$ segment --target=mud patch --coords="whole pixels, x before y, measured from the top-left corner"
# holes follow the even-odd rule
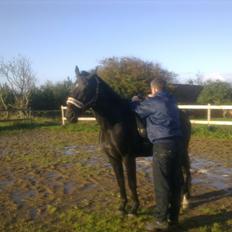
[[[98,149],[96,133],[65,132],[57,130],[53,131],[47,130],[32,130],[27,132],[10,135],[1,136],[0,145],[0,231],[33,231],[61,231],[65,227],[68,232],[75,231],[74,227],[79,225],[83,219],[94,213],[100,214],[106,210],[110,211],[109,218],[114,218],[120,201],[119,193],[115,176],[112,168],[105,154]],[[208,231],[219,224],[224,227],[220,231],[231,231],[226,229],[232,224],[231,217],[232,207],[231,209],[232,185],[230,181],[232,176],[231,169],[231,141],[220,141],[220,147],[217,141],[196,139],[191,141],[191,154],[193,182],[193,191],[192,198],[195,204],[189,211],[181,215],[181,220],[186,232]],[[140,222],[142,229],[143,221],[148,221],[155,204],[153,195],[152,166],[152,157],[147,158],[137,158],[138,191],[141,205],[140,209],[143,217],[138,216],[138,219],[127,219],[123,225],[124,231],[145,231],[136,229]],[[101,219],[105,222],[105,218],[94,217],[94,223]],[[119,221],[118,228],[122,229],[121,225],[124,221]],[[103,226],[100,231],[109,231]],[[90,221],[86,220],[86,225],[88,229]],[[130,205],[129,191],[127,187],[129,203]],[[84,231],[95,231],[90,229]]]
[[[12,180],[2,179],[4,180],[0,180],[0,193],[2,190],[3,192],[5,188],[9,188],[9,187],[13,186],[14,182],[14,180]]]
[[[231,168],[225,167],[221,164],[211,160],[207,159],[199,158],[200,157],[193,154],[190,155],[191,162],[192,184],[196,187],[209,189],[214,190],[221,190],[224,192],[219,196],[227,196],[231,195],[232,191],[232,185],[231,181],[232,177],[232,172]],[[111,165],[102,158],[106,155],[102,154],[99,156],[94,156],[93,153],[97,153],[98,149],[96,145],[83,145],[81,146],[75,146],[65,147],[64,155],[76,155],[80,154],[84,151],[92,154],[93,155],[80,162],[84,165],[95,166],[101,163],[106,169],[111,169]],[[153,183],[152,168],[152,157],[138,157],[137,160],[137,171],[145,176],[149,183]],[[86,184],[79,190],[84,191],[96,187],[91,184]],[[199,199],[195,198],[194,202],[205,201],[205,199]],[[217,199],[217,196],[210,196],[209,200]]]
[[[211,160],[201,158],[197,157],[193,154],[190,155],[191,165],[191,172],[193,176],[192,180],[192,184],[202,185],[206,185],[211,188],[219,190],[230,189],[232,186],[231,182],[232,178],[232,169],[224,166]],[[140,157],[136,159],[137,166],[137,170],[142,173],[152,182],[152,157]],[[64,155],[77,155],[84,151],[88,153],[94,153],[98,152],[98,147],[95,145],[83,145],[81,146],[68,146],[64,148]],[[98,156],[92,156],[82,162],[82,164],[93,166],[104,161]],[[110,164],[105,162],[104,166],[107,168],[111,168]],[[104,156],[104,154],[101,155]]]
[[[11,194],[11,197],[14,203],[18,205],[22,205],[24,202],[30,198],[36,197],[37,193],[37,192],[33,190],[25,191],[24,192],[20,190],[15,190],[17,191],[13,191]]]

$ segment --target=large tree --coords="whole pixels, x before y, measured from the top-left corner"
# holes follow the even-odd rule
[[[147,62],[135,57],[124,57],[120,58],[116,57],[111,57],[113,58],[108,58],[101,61],[98,67],[98,73],[106,82],[110,84],[113,89],[121,95],[128,98],[132,97],[133,95],[140,94],[146,95],[149,91],[150,81],[157,77],[161,77],[165,79],[169,82],[175,78],[175,74],[164,69],[158,64],[155,64],[151,62]]]
[[[14,96],[8,85],[6,83],[2,84],[0,82],[0,108],[1,112],[0,117],[7,118],[9,117],[9,111],[10,105],[13,105],[14,101]]]
[[[5,83],[9,88],[14,97],[14,101],[15,102],[11,103],[5,101],[4,104],[7,105],[11,104],[11,107],[17,109],[23,110],[28,109],[29,103],[30,98],[33,87],[34,89],[36,79],[34,74],[32,70],[31,63],[28,58],[21,56],[17,56],[19,57],[15,57],[10,60],[6,61],[2,59],[0,62],[0,76],[4,78],[5,82]]]

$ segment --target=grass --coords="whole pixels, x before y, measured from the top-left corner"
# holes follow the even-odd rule
[[[88,232],[92,231],[97,232],[116,232],[120,231],[125,232],[140,232],[144,231],[144,225],[143,220],[144,222],[145,217],[137,217],[132,218],[128,217],[123,218],[109,210],[107,210],[104,212],[84,212],[80,209],[71,209],[59,215],[59,220],[63,222],[63,228],[69,227],[71,231],[84,232]]]
[[[29,130],[36,129],[45,129],[52,130],[67,131],[96,132],[100,129],[96,122],[80,122],[77,124],[68,124],[64,126],[62,126],[60,121],[56,119],[53,120],[44,118],[36,118],[31,121],[11,122],[0,122],[0,134],[3,133],[7,133],[7,134],[21,131],[22,132]]]
[[[1,122],[0,125],[0,134],[5,133],[14,133],[20,131],[22,132],[33,129],[45,129],[52,130],[64,131],[76,132],[74,131],[83,132],[97,132],[99,131],[99,127],[97,123],[98,122],[80,122],[77,124],[68,124],[64,126],[61,126],[61,122],[59,120],[55,119],[53,120],[45,118],[36,118],[30,122],[27,121],[23,122]],[[207,125],[193,125],[192,128],[192,135],[196,137],[208,138],[227,139],[231,139],[232,137],[232,126],[212,126],[208,127]]]
[[[193,125],[192,128],[192,135],[196,137],[208,138],[225,139],[231,139],[232,137],[232,126],[211,126],[209,127],[205,125]]]
[[[137,217],[127,217],[123,218],[119,215],[115,215],[115,213],[107,209],[105,212],[85,212],[81,209],[75,208],[74,207],[65,211],[60,211],[54,207],[50,206],[49,219],[47,216],[46,220],[40,221],[41,220],[34,221],[18,220],[17,223],[12,223],[6,227],[10,230],[8,231],[27,232],[56,232],[60,231],[71,232],[119,232],[117,231],[126,232],[144,232],[144,223],[149,219],[145,216]],[[7,225],[5,225],[1,223],[0,228],[2,232]]]

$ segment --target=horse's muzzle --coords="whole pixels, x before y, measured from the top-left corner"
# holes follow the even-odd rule
[[[76,123],[78,120],[78,112],[75,110],[67,109],[66,116],[68,122],[71,123]]]

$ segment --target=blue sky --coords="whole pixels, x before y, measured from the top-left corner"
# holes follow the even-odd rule
[[[159,62],[163,67],[180,75],[180,82],[193,77],[196,73],[201,72],[205,78],[219,78],[232,81],[232,0],[197,0],[193,1],[183,0],[142,0],[138,1],[122,0],[39,0],[0,0],[0,26],[1,30],[0,43],[0,58],[9,59],[20,54],[30,58],[39,83],[43,83],[46,80],[57,81],[62,80],[68,76],[73,77],[75,64],[79,65],[80,69],[87,69],[94,68],[102,59],[113,56],[135,56],[148,61]]]

